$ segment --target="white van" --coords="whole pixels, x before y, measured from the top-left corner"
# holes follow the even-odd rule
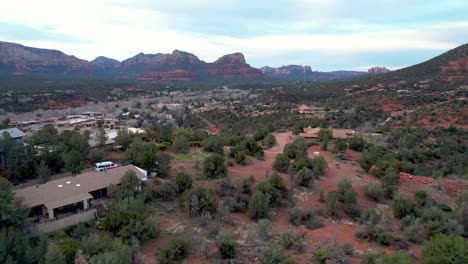
[[[108,161],[103,161],[105,162],[96,163],[95,171],[97,172],[102,171],[113,168],[117,167],[119,165],[112,163],[114,162]]]

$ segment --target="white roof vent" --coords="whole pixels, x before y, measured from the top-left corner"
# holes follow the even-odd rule
[[[62,185],[58,185],[58,188],[62,188],[64,186]]]

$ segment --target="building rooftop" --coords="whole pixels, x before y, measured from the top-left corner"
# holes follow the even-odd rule
[[[145,180],[146,178],[145,174],[138,167],[131,165],[117,167],[105,171],[97,172],[93,171],[80,174],[75,177],[67,177],[47,182],[48,183],[23,188],[15,190],[16,194],[23,199],[24,203],[29,207],[44,205],[49,209],[53,209],[77,202],[92,198],[92,197],[89,193],[93,191],[105,188],[111,185],[115,185],[119,184],[121,179],[128,170],[134,171],[140,180]]]
[[[10,137],[14,139],[21,138],[25,137],[26,135],[25,133],[17,128],[9,128],[5,129],[1,129],[0,132],[0,138],[3,138],[3,134],[6,133],[7,133],[11,136]]]

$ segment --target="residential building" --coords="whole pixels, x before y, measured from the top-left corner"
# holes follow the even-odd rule
[[[51,181],[44,184],[40,184],[15,190],[16,195],[22,198],[24,202],[31,210],[31,216],[39,219],[45,216],[50,220],[54,220],[71,212],[75,212],[88,210],[92,201],[101,198],[107,197],[108,187],[112,185],[118,185],[127,171],[134,171],[139,179],[143,182],[147,180],[145,171],[133,165],[126,165],[99,172],[93,171],[80,174],[75,177],[67,177]]]

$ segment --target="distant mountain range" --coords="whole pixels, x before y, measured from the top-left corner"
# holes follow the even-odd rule
[[[123,79],[149,81],[185,81],[215,79],[223,80],[242,79],[263,79],[264,75],[261,71],[248,65],[242,53],[236,53],[223,56],[214,62],[208,63],[201,60],[193,54],[177,50],[169,54],[148,54],[140,53],[121,62],[101,56],[90,62],[66,54],[61,51],[28,47],[19,44],[0,42],[0,74],[20,76],[61,76],[94,77],[98,78],[109,77]]]
[[[312,70],[310,66],[291,65],[274,68],[266,66],[260,69],[253,68],[247,63],[242,53],[236,53],[225,55],[210,63],[201,60],[193,54],[187,52],[176,50],[169,54],[148,54],[140,53],[121,62],[113,59],[101,56],[91,61],[80,59],[57,50],[44,49],[28,47],[19,44],[4,42],[0,42],[0,76],[43,76],[53,78],[67,77],[104,78],[109,78],[121,80],[157,82],[176,81],[194,81],[217,80],[221,81],[236,80],[247,81],[251,80],[260,81],[276,80],[299,81],[329,81],[370,77],[370,81],[379,81],[392,80],[396,78],[407,79],[415,79],[434,78],[440,81],[452,82],[453,81],[462,82],[468,78],[468,43],[425,62],[409,67],[395,71],[387,72],[388,70],[381,67],[371,68],[369,72],[351,71],[317,72]]]
[[[300,81],[330,81],[344,79],[348,79],[360,77],[367,76],[368,72],[352,71],[340,71],[324,72],[312,71],[311,66],[289,65],[276,68],[266,66],[261,68],[262,72],[267,76],[272,78],[281,79]]]

